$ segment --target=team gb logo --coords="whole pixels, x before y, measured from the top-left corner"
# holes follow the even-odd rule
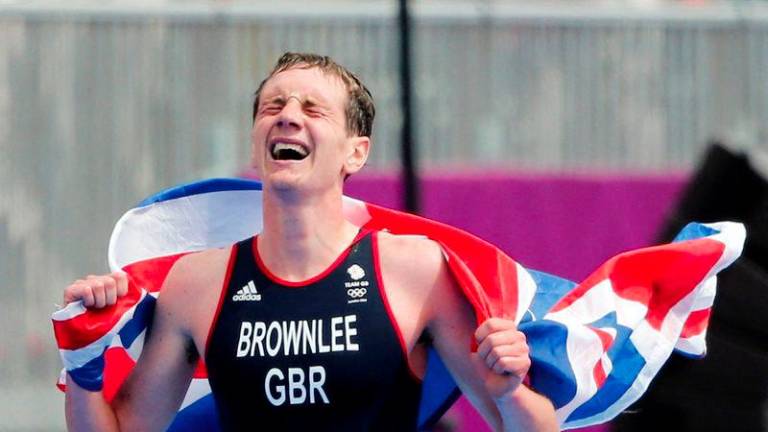
[[[362,267],[356,264],[350,266],[347,270],[348,273],[353,280],[359,280],[363,278],[365,276],[365,272]]]

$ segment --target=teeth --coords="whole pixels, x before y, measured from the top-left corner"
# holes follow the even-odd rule
[[[278,142],[273,146],[272,151],[272,155],[276,158],[280,151],[285,150],[290,150],[295,151],[303,157],[307,156],[308,154],[307,150],[301,145],[297,144],[290,143]]]

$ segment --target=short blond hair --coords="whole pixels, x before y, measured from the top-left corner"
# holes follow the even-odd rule
[[[324,72],[337,77],[346,85],[348,98],[345,111],[347,130],[356,136],[371,137],[375,112],[373,98],[370,92],[356,75],[329,57],[310,53],[302,53],[286,52],[279,59],[270,73],[260,84],[256,91],[253,106],[253,121],[258,111],[260,94],[266,82],[276,74],[294,68],[302,68],[306,69],[317,68]]]

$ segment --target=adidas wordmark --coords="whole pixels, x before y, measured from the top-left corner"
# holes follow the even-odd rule
[[[233,301],[261,301],[261,295],[257,291],[255,285],[253,281],[249,281],[249,283],[236,292],[236,293],[232,298]]]

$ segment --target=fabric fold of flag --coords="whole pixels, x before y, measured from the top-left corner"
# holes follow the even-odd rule
[[[715,294],[717,273],[739,258],[746,233],[741,223],[689,224],[672,243],[625,252],[608,260],[580,284],[525,268],[491,244],[451,226],[345,197],[343,205],[346,219],[363,228],[430,237],[442,245],[450,269],[476,313],[478,324],[490,317],[516,319],[531,348],[532,366],[528,377],[532,388],[553,400],[562,429],[607,422],[640,397],[672,351],[693,356],[704,355],[706,328]],[[53,314],[55,334],[66,369],[80,385],[99,388],[102,377],[91,366],[105,362],[103,385],[106,399],[111,399],[139,357],[145,329],[150,325],[153,302],[174,262],[185,254],[213,247],[224,247],[261,231],[261,186],[257,181],[237,179],[210,179],[177,187],[155,194],[121,217],[115,226],[108,249],[110,269],[127,271],[131,280],[129,294],[112,307],[95,312],[75,303]],[[429,427],[455,400],[459,390],[437,354],[431,351],[424,383],[419,427]],[[201,363],[171,430],[189,430],[191,424],[209,430],[217,423],[206,372]]]

